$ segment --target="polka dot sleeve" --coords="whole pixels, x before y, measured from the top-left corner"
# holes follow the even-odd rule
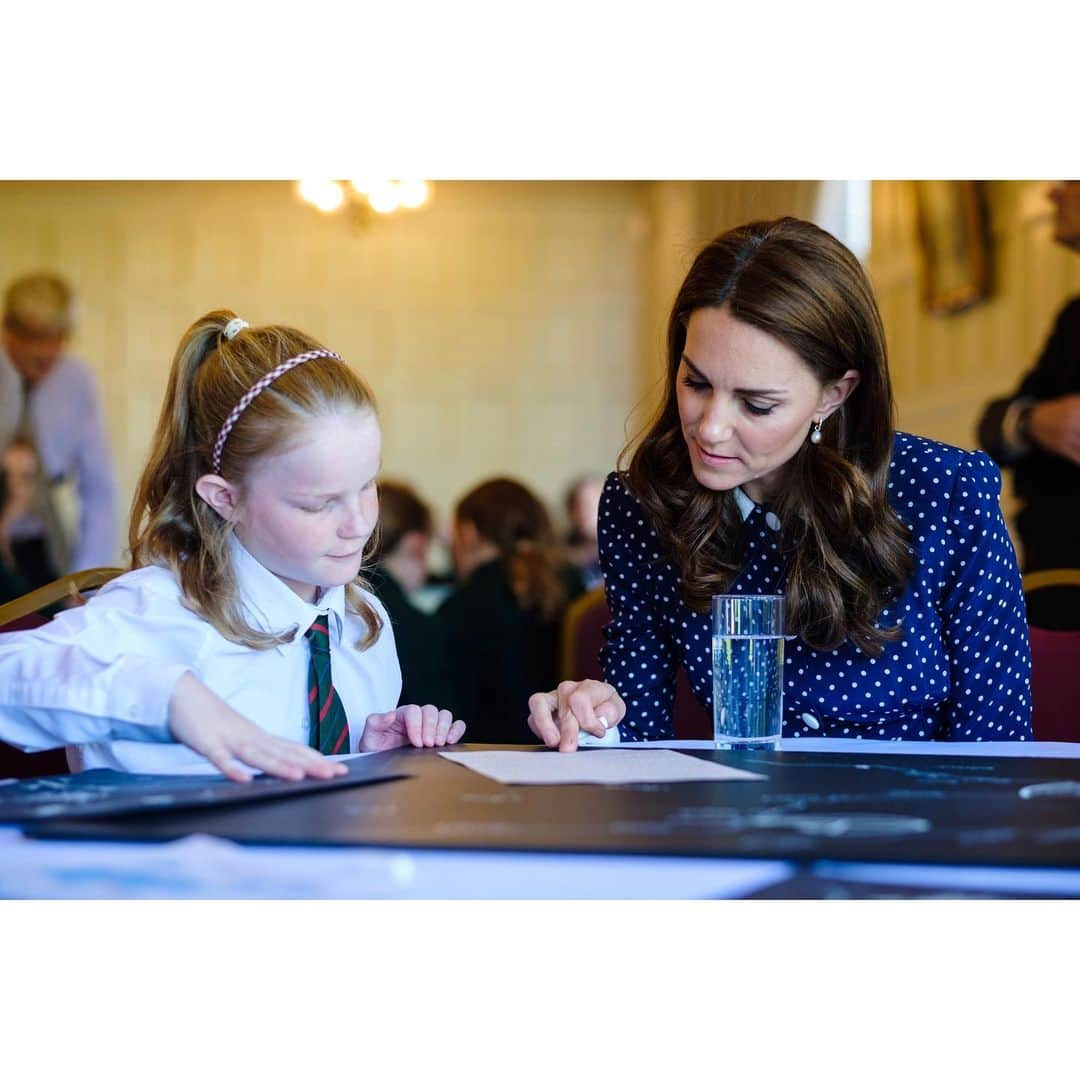
[[[950,740],[1031,739],[1030,653],[1021,581],[1014,550],[999,507],[1001,484],[1000,471],[983,452],[962,454],[950,498],[948,558],[943,568],[942,630],[952,684],[944,719]]]
[[[612,619],[605,631],[607,642],[600,656],[606,680],[615,687],[628,708],[620,729],[624,741],[673,738],[672,710],[677,656],[664,613],[678,589],[678,581],[661,553],[657,537],[636,500],[626,490],[614,472],[607,479],[600,504],[598,534],[600,560],[604,578],[606,597]]]

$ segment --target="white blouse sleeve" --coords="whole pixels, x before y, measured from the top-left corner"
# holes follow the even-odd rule
[[[115,579],[86,605],[62,613],[38,629],[0,634],[0,739],[28,751],[109,739],[171,741],[168,725],[168,705],[176,680],[194,667],[206,639],[206,623],[180,605],[178,594],[162,587],[162,570],[147,568]]]

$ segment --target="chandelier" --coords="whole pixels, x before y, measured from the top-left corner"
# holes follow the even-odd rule
[[[350,212],[361,224],[375,215],[388,215],[401,210],[417,210],[430,201],[432,184],[425,180],[378,180],[372,181],[302,180],[297,182],[296,189],[301,200],[323,213]]]

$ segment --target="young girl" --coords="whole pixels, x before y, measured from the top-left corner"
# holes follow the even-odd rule
[[[456,707],[471,717],[470,736],[476,742],[517,743],[532,742],[526,722],[530,691],[556,678],[560,621],[574,583],[572,574],[561,575],[555,563],[554,534],[547,511],[533,493],[513,479],[497,478],[475,487],[456,506],[453,525],[453,553],[460,585],[437,613],[447,630]]]
[[[1030,656],[1021,580],[999,507],[1000,474],[987,456],[896,431],[883,328],[869,281],[857,259],[832,236],[808,222],[787,218],[731,229],[699,252],[675,301],[669,322],[666,391],[657,416],[629,457],[627,469],[608,478],[600,511],[599,547],[611,620],[603,660],[606,682],[567,683],[531,699],[530,727],[548,744],[575,750],[579,725],[595,735],[621,720],[624,739],[669,739],[675,674],[681,663],[701,704],[712,709],[710,596],[725,593],[785,593],[789,635],[784,664],[784,735],[902,740],[1018,740],[1031,738]]]
[[[107,767],[146,773],[208,768],[199,753],[235,779],[248,775],[233,758],[282,776],[332,775],[340,769],[320,756],[407,745],[432,746],[459,741],[465,725],[433,706],[395,708],[402,682],[391,628],[380,602],[356,582],[377,517],[376,474],[380,464],[380,431],[371,392],[344,361],[303,333],[279,325],[254,329],[229,311],[213,311],[187,331],[176,354],[153,448],[133,501],[130,531],[133,569],[105,586],[86,606],[64,613],[38,630],[0,636],[0,737],[29,750],[79,742],[69,753],[73,769]]]

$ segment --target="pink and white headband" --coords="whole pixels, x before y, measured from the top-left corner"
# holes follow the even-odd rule
[[[259,393],[285,373],[299,365],[313,359],[322,358],[343,359],[335,352],[321,348],[302,353],[285,361],[260,378],[241,398],[225,420],[214,444],[212,456],[213,473],[219,474],[222,453],[227,437],[241,415]]]

